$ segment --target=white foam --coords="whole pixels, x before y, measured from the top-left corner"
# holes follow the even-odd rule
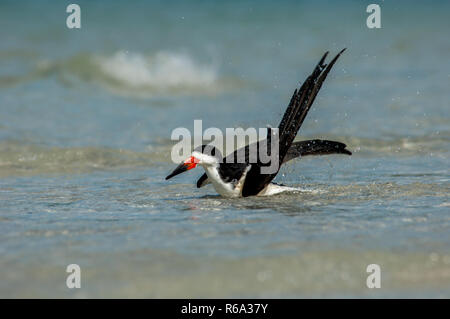
[[[168,92],[174,90],[180,90],[213,89],[217,81],[217,69],[212,65],[204,65],[197,63],[190,57],[186,54],[163,51],[151,56],[146,56],[139,53],[129,53],[124,51],[120,51],[111,56],[95,56],[94,61],[104,75],[110,79],[130,89],[147,89],[160,92]]]

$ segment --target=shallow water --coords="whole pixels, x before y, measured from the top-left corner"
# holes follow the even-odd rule
[[[64,24],[66,15],[64,4],[5,1],[0,6],[0,214],[0,297],[435,297],[450,297],[450,171],[449,52],[447,5],[444,1],[426,5],[418,2],[405,9],[406,1],[382,3],[382,30],[370,30],[365,27],[365,6],[356,2],[335,3],[286,1],[280,4],[245,2],[174,4],[137,2],[133,7],[117,1],[106,10],[101,2],[79,2],[82,9],[82,30],[68,30]],[[199,168],[168,181],[163,180],[175,165],[170,161],[171,131],[180,126],[193,129],[193,119],[203,119],[203,127],[263,127],[267,124],[277,125],[296,83],[304,79],[325,49],[336,52],[343,47],[348,48],[325,83],[300,132],[299,139],[324,138],[346,142],[353,156],[307,157],[285,165],[275,181],[300,188],[297,192],[262,198],[226,199],[219,197],[211,186],[196,190],[194,182],[204,172]],[[82,270],[82,289],[69,290],[66,286],[66,265],[78,263]],[[382,289],[366,288],[366,266],[375,263],[382,267]]]

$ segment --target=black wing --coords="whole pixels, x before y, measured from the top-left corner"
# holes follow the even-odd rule
[[[316,140],[310,140],[304,141],[294,142],[289,149],[284,159],[283,164],[291,160],[300,156],[317,155],[341,154],[352,155],[350,151],[346,149],[346,144],[340,142],[325,140],[314,139]]]
[[[198,180],[196,186],[197,184],[197,188],[200,188],[210,183],[210,180],[209,182],[208,177],[206,173],[204,173]]]
[[[346,49],[342,49],[327,66],[324,62],[328,52],[325,53],[310,76],[306,80],[298,90],[295,90],[287,109],[279,125],[279,166],[280,168],[287,153],[316,97],[318,92],[331,69],[339,57]],[[259,163],[254,163],[248,172],[243,186],[242,197],[256,195],[268,185],[277,174],[278,172],[271,174],[262,174],[261,169],[262,165]]]

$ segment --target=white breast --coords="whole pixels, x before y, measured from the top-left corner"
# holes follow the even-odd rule
[[[217,166],[213,165],[202,165],[204,168],[209,180],[212,184],[215,189],[221,196],[226,197],[242,197],[242,187],[247,173],[251,166],[248,167],[238,182],[234,182],[225,183],[221,178],[219,174]]]

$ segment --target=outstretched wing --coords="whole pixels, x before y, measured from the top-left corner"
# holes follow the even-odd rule
[[[305,141],[294,142],[289,149],[284,159],[283,164],[293,159],[301,156],[318,155],[340,154],[353,155],[350,151],[346,149],[346,144],[339,142],[327,140],[322,140],[317,139],[313,140],[309,140]]]
[[[329,52],[326,52],[321,59],[310,76],[306,80],[298,90],[295,90],[287,109],[279,125],[279,154],[278,158],[280,167],[283,162],[286,155],[317,95],[321,87],[329,72],[339,57],[346,49],[342,49],[331,61],[328,65],[323,63]],[[278,171],[272,174],[262,174],[261,171],[262,164],[258,163],[253,163],[251,169],[248,171],[242,191],[242,197],[256,195],[268,185],[277,174]]]

